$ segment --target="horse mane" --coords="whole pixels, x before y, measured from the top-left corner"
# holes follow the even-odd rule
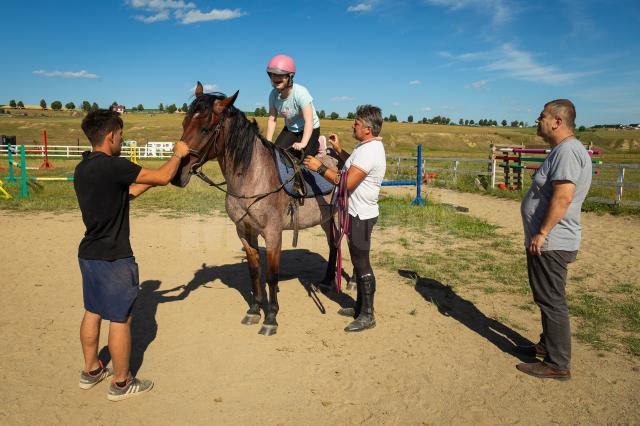
[[[259,126],[254,118],[251,122],[242,111],[232,105],[226,108],[223,119],[229,119],[227,131],[228,137],[225,143],[225,155],[231,159],[234,170],[242,169],[243,174],[248,168],[251,161],[255,139],[258,138],[266,148],[273,150],[275,146],[260,134]],[[215,101],[225,99],[227,96],[219,92],[203,94],[195,99],[190,106],[188,112],[188,117],[197,112],[206,113],[208,114],[207,122],[211,120],[211,114],[213,114],[213,106]]]

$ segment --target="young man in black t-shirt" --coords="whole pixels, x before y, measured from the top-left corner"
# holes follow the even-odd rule
[[[129,363],[131,348],[131,309],[138,293],[138,270],[129,240],[129,200],[139,196],[151,187],[167,185],[174,176],[183,158],[189,154],[187,145],[181,141],[175,143],[173,156],[157,170],[145,169],[120,156],[121,150],[123,122],[116,111],[98,110],[87,114],[82,123],[82,128],[92,145],[92,152],[83,152],[83,158],[76,167],[74,175],[74,187],[86,229],[85,235],[80,243],[78,254],[83,283],[83,295],[85,311],[80,330],[80,338],[86,366],[80,376],[79,386],[84,389],[90,389],[105,378],[114,375],[107,396],[109,400],[116,401],[132,397],[151,390],[154,382],[131,377]],[[102,365],[98,358],[99,331],[102,318],[110,321],[108,345],[113,364],[114,371]]]

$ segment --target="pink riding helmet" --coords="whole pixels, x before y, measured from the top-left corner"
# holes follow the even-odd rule
[[[275,55],[269,62],[267,66],[267,73],[270,73],[284,75],[290,75],[295,74],[296,70],[295,64],[294,60],[290,57],[286,55]]]

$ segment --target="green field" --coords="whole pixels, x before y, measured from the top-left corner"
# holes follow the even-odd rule
[[[523,144],[527,146],[544,146],[544,142],[536,136],[533,128],[451,126],[384,122],[382,131],[388,155],[415,155],[417,145],[422,143],[425,157],[473,158],[488,159],[489,144]],[[46,127],[49,145],[73,145],[88,146],[88,142],[79,126],[83,115],[77,112],[75,117],[67,112],[45,112],[29,111],[27,116],[0,114],[0,134],[15,135],[19,144],[33,145],[42,143],[42,130]],[[174,141],[180,138],[184,114],[127,113],[123,115],[125,139],[136,140],[140,146],[149,141]],[[640,131],[626,130],[589,129],[577,135],[585,144],[589,143],[605,152],[599,158],[606,163],[640,163]],[[348,150],[356,144],[351,135],[351,121],[326,119],[321,122],[322,134],[337,133]],[[457,182],[452,182],[452,170],[438,170],[435,184],[448,186],[464,190],[476,190],[474,175],[461,175]],[[409,179],[415,177],[415,164],[410,161],[402,161],[399,170],[395,162],[390,161],[386,179]],[[593,185],[589,197],[613,199],[615,195],[615,187],[602,187]],[[618,169],[602,169],[602,174],[593,178],[615,183],[618,173]],[[634,188],[624,189],[623,201],[640,201],[640,189]],[[640,169],[627,169],[624,182],[640,183]],[[427,167],[453,169],[453,161],[429,161]],[[459,166],[461,170],[486,170],[486,165],[479,163],[463,163]],[[266,118],[256,118],[263,133],[266,128]],[[509,194],[492,191],[495,195],[519,198],[519,193]],[[533,171],[525,171],[524,175],[526,187]],[[38,160],[30,159],[30,164]],[[280,119],[279,128],[283,125]],[[629,210],[615,209],[624,212]]]

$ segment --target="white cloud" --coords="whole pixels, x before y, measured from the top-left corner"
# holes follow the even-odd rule
[[[495,71],[503,73],[510,77],[517,79],[555,85],[569,83],[580,77],[590,74],[589,72],[584,73],[571,73],[563,72],[553,65],[544,65],[536,62],[532,54],[528,52],[516,49],[509,44],[505,44],[500,49],[498,57],[486,64],[484,68],[491,71]]]
[[[408,82],[409,85],[420,85],[422,82],[419,80],[413,80]]]
[[[209,12],[204,13],[197,9],[195,10],[190,10],[186,12],[176,12],[176,16],[182,24],[190,24],[194,23],[212,21],[229,20],[238,18],[247,14],[240,9],[213,9]]]
[[[358,3],[360,4],[350,6],[347,8],[347,12],[354,12],[358,13],[358,12],[362,13],[363,12],[368,12],[372,10],[372,5],[369,3]]]
[[[182,9],[195,8],[196,6],[194,3],[177,0],[129,0],[129,5],[134,8],[155,11],[161,11],[169,9]]]
[[[396,106],[400,106],[400,102],[396,101],[395,100],[392,104],[392,105],[398,107]]]
[[[424,107],[420,109],[422,110],[420,111],[428,112],[432,111],[432,108],[430,107]]]
[[[148,16],[144,16],[140,15],[134,16],[135,19],[144,23],[152,23],[161,21],[165,21],[169,19],[169,12],[166,10],[160,12],[155,15]]]
[[[213,9],[208,12],[204,12],[197,8],[196,4],[192,2],[187,2],[180,0],[128,0],[127,3],[130,7],[150,13],[151,15],[146,16],[142,15],[137,15],[132,18],[145,23],[152,23],[169,20],[173,18],[183,24],[191,24],[201,22],[227,20],[238,18],[248,14],[240,9]]]
[[[44,77],[51,77],[74,78],[79,78],[96,79],[100,77],[95,74],[87,72],[86,70],[76,71],[78,72],[70,71],[53,71],[37,70],[32,72],[34,73],[32,74]]]
[[[484,90],[488,89],[487,83],[489,83],[485,80],[480,80],[478,81],[477,81],[465,86],[465,88],[470,88],[478,90]]]
[[[508,0],[424,0],[424,2],[430,5],[444,7],[452,11],[456,11],[467,8],[472,8],[478,10],[483,13],[490,13],[492,16],[492,23],[495,27],[511,20],[516,8],[514,4]]]
[[[203,89],[204,93],[208,93],[212,92],[217,91],[218,87],[216,84],[210,84],[204,83],[203,85]],[[190,90],[189,88],[189,92],[194,93],[196,89],[197,85],[194,85]]]
[[[345,96],[338,96],[336,97],[331,98],[332,103],[333,102],[345,102],[354,100],[354,98],[353,97]]]
[[[535,59],[534,54],[526,51],[520,50],[507,43],[492,51],[467,53],[459,55],[455,55],[447,52],[439,52],[440,56],[458,61],[473,62],[479,62],[484,63],[478,68],[483,71],[489,71],[501,76],[520,80],[536,82],[551,85],[567,84],[572,82],[581,77],[595,73],[591,71],[577,73],[565,72],[553,65],[547,65],[540,63]]]

